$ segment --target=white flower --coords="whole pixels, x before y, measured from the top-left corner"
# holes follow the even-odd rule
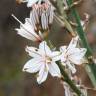
[[[32,5],[39,1],[42,1],[40,0],[20,0],[18,1],[23,3],[27,2],[27,7],[32,7]]]
[[[76,37],[72,39],[69,45],[70,46],[64,46],[60,47],[60,51],[62,52],[61,61],[63,65],[68,67],[72,72],[73,73],[77,72],[76,71],[74,64],[79,65],[83,63],[87,63],[86,58],[85,60],[84,56],[86,52],[86,49],[84,48],[79,48],[75,47],[77,46],[77,44],[79,37]]]
[[[61,75],[60,70],[58,66],[55,62],[59,60],[60,60],[60,52],[56,51],[54,52],[53,53],[47,45],[45,41],[44,41],[40,43],[39,48],[40,49],[38,49],[34,47],[27,47],[26,50],[29,54],[32,58],[33,57],[32,59],[27,62],[24,66],[23,71],[30,72],[28,73],[33,73],[40,72],[38,73],[37,82],[40,84],[45,81],[48,75],[48,71],[54,78],[54,76],[61,77]]]
[[[20,36],[21,34],[21,36],[33,41],[42,41],[42,39],[43,35],[41,38],[41,33],[40,30],[38,34],[37,34],[34,29],[33,26],[33,25],[30,18],[26,18],[25,21],[25,23],[24,24],[17,19],[14,15],[12,15],[20,24],[20,29],[16,28],[16,32],[17,31]]]

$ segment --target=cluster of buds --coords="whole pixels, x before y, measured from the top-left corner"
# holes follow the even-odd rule
[[[51,23],[52,25],[54,14],[54,7],[49,3],[51,2],[43,2],[39,4],[35,4],[32,6],[32,10],[30,14],[30,17],[32,21],[34,29],[37,31],[41,30],[44,31],[48,31],[50,27]]]
[[[48,0],[21,0],[21,2],[28,2],[27,6],[30,7],[32,7],[32,9],[30,13],[30,17],[25,19],[25,23],[24,24],[20,21],[13,15],[12,15],[20,24],[20,28],[18,29],[17,27],[16,29],[19,35],[20,35],[28,39],[33,41],[37,41],[40,42],[39,47],[40,48],[31,47],[27,47],[26,50],[32,58],[32,59],[27,62],[24,66],[23,71],[25,71],[31,73],[38,73],[37,82],[40,84],[46,80],[48,73],[50,73],[53,77],[55,76],[60,78],[62,77],[61,74],[60,70],[57,64],[56,65],[56,61],[60,61],[61,64],[66,68],[73,74],[76,72],[75,64],[78,65],[82,64],[87,62],[88,61],[84,58],[85,52],[86,54],[86,49],[84,48],[77,48],[77,44],[79,40],[79,37],[77,36],[73,38],[72,39],[69,45],[70,46],[61,46],[59,51],[54,50],[54,51],[49,48],[51,47],[48,46],[46,41],[44,41],[44,37],[45,37],[44,33],[49,31],[50,25],[52,24],[54,15],[54,8]]]

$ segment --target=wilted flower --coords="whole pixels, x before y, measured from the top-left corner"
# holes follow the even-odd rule
[[[30,72],[28,73],[33,73],[40,72],[38,73],[37,82],[40,84],[45,81],[48,75],[48,71],[54,78],[54,76],[61,77],[61,75],[60,70],[58,66],[55,62],[56,61],[60,60],[60,52],[56,51],[55,52],[51,51],[49,47],[47,45],[45,41],[44,41],[40,43],[39,48],[40,49],[38,49],[34,47],[27,47],[26,50],[29,54],[32,58],[33,57],[32,59],[27,62],[24,66],[23,71]]]
[[[70,46],[64,46],[60,47],[60,51],[62,52],[61,61],[63,65],[68,67],[72,72],[73,73],[77,72],[76,71],[74,64],[79,65],[83,63],[87,63],[87,61],[84,57],[85,53],[86,53],[86,49],[84,48],[79,48],[75,47],[77,46],[77,44],[79,37],[76,37],[72,39],[69,45]]]
[[[81,91],[81,95],[80,96],[88,96],[87,88],[84,85],[83,86],[80,79],[78,79],[78,77],[77,76],[75,76],[76,78],[73,77],[73,81],[75,85]],[[67,83],[63,81],[61,82],[62,83],[65,91],[64,92],[65,92],[65,96],[77,96],[75,92],[73,92],[73,91]],[[80,80],[80,81],[79,80]]]
[[[63,86],[65,91],[63,92],[65,93],[64,96],[74,96],[72,91],[69,85],[65,82],[63,82]]]
[[[73,78],[75,84],[80,90],[82,94],[80,95],[83,96],[88,96],[87,87],[86,89],[85,85],[82,84],[81,79],[76,76]]]
[[[84,16],[85,14],[85,19],[83,20],[81,20],[81,24],[84,31],[86,29],[89,22],[90,16],[89,14],[85,13]]]
[[[16,29],[18,32],[18,34],[30,40],[35,41],[41,42],[43,38],[42,34],[39,30],[39,33],[37,33],[35,32],[30,18],[26,18],[25,21],[24,25],[21,21],[20,21],[13,15],[12,15],[20,24],[20,29],[16,28]]]

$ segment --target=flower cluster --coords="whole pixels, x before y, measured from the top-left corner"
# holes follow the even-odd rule
[[[12,15],[20,24],[20,28],[16,28],[16,32],[17,31],[19,35],[28,39],[36,42],[40,42],[39,44],[39,48],[36,48],[32,46],[30,47],[27,46],[25,50],[32,58],[24,65],[23,70],[25,72],[33,73],[37,73],[37,82],[40,84],[46,80],[49,72],[53,77],[57,77],[61,78],[61,72],[57,63],[57,61],[61,63],[63,66],[69,70],[74,74],[76,71],[75,64],[78,65],[82,64],[87,62],[85,58],[84,59],[85,52],[86,54],[86,50],[85,48],[81,48],[77,47],[77,44],[79,40],[79,37],[77,36],[73,38],[72,39],[69,45],[70,46],[61,46],[59,51],[55,50],[53,51],[44,39],[46,37],[45,33],[49,31],[50,27],[51,23],[52,25],[54,14],[54,8],[49,1],[50,0],[18,0],[21,2],[27,2],[27,7],[32,7],[32,9],[30,13],[30,17],[25,19],[25,23],[24,24],[20,21],[13,15]]]
[[[34,41],[38,42],[37,41],[41,42],[48,34],[52,23],[53,21],[54,13],[54,9],[55,9],[49,1],[50,0],[19,0],[19,2],[28,2],[27,6],[30,7],[32,7],[32,9],[30,13],[30,17],[25,19],[25,23],[24,24],[20,21],[13,15],[12,15],[20,24],[20,29],[17,28],[16,30],[18,31],[18,34],[30,40]]]
[[[51,25],[53,21],[54,13],[54,9],[55,9],[49,1],[50,0],[21,0],[18,2],[25,2],[23,3],[28,2],[27,7],[32,7],[32,9],[30,13],[30,18],[33,25],[34,29],[38,31],[38,30],[43,29],[44,30],[48,30],[49,28],[48,24],[49,25]]]
[[[22,70],[22,71],[30,73],[35,73],[38,84],[40,84],[47,80],[48,74],[49,74],[54,77],[60,78],[64,87],[65,91],[65,96],[74,96],[75,93],[73,92],[74,88],[71,90],[70,86],[73,84],[66,84],[68,83],[66,80],[64,81],[61,80],[64,79],[64,75],[62,72],[63,69],[63,72],[68,73],[67,75],[68,80],[72,80],[76,82],[77,83],[73,83],[76,85],[77,91],[79,88],[81,92],[79,93],[83,93],[86,96],[87,90],[80,85],[82,84],[78,84],[78,81],[74,79],[73,74],[77,73],[76,72],[75,64],[76,65],[80,65],[86,63],[88,63],[87,58],[86,60],[85,56],[87,49],[85,48],[80,48],[79,44],[78,43],[80,40],[79,36],[77,36],[73,37],[69,44],[70,45],[66,45],[60,46],[59,50],[56,50],[56,48],[52,49],[50,45],[45,38],[47,37],[50,30],[50,28],[53,22],[54,16],[54,12],[55,8],[52,5],[49,0],[16,0],[20,2],[18,3],[23,3],[27,2],[27,7],[31,7],[32,9],[30,12],[30,17],[26,18],[25,17],[25,22],[24,24],[19,20],[12,14],[12,15],[16,21],[17,20],[20,24],[20,28],[16,28],[17,33],[23,37],[30,40],[34,42],[38,42],[38,48],[37,48],[33,46],[27,46],[25,49],[25,50],[31,58],[31,59],[27,61]],[[64,8],[64,9],[68,9],[68,7],[67,0],[63,0]],[[87,16],[86,14],[87,18],[85,23],[81,25],[85,28],[85,25],[87,25],[88,17],[88,15]],[[64,68],[61,68],[62,66]],[[54,47],[53,44],[52,46]],[[77,4],[76,2],[75,4]],[[61,67],[60,66],[61,63]]]
[[[56,61],[60,61],[63,66],[68,67],[68,69],[72,71],[72,73],[75,73],[76,72],[76,68],[75,68],[74,64],[79,65],[85,63],[86,63],[86,59],[84,59],[84,56],[86,52],[86,49],[84,48],[77,48],[76,46],[78,41],[78,37],[76,37],[72,39],[69,45],[70,46],[64,46],[60,47],[60,51],[52,51],[47,44],[46,41],[42,41],[39,45],[39,48],[31,47],[26,47],[26,52],[30,53],[29,54],[30,57],[31,55],[32,59],[27,62],[24,66],[23,71],[25,71],[31,73],[35,73],[39,74],[37,76],[37,82],[40,84],[46,80],[48,73],[49,72],[53,77],[55,76],[60,78],[61,76],[60,70],[56,62]]]

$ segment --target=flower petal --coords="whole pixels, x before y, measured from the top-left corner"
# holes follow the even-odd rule
[[[53,52],[51,53],[51,57],[53,61],[57,61],[61,59],[61,53],[58,51]]]
[[[61,62],[66,62],[66,56],[67,46],[61,46],[60,49],[61,54],[62,52],[61,57]],[[65,65],[65,64],[64,63],[64,65]]]
[[[25,71],[30,73],[34,73],[39,71],[42,66],[43,61],[38,58],[34,59],[29,60],[25,65],[24,64],[23,71]]]
[[[66,52],[67,48],[67,46],[61,46],[60,48],[60,52],[64,52],[62,53]]]
[[[23,29],[24,28],[20,29],[17,28],[14,30],[18,31],[18,34],[25,38],[26,38],[33,41],[37,41],[37,38],[36,38]]]
[[[61,75],[60,70],[58,66],[55,62],[51,62],[53,63],[48,65],[49,67],[49,72],[53,77],[58,76],[56,77],[61,77]]]
[[[47,41],[44,41],[40,43],[39,48],[41,51],[42,49],[43,54],[49,56],[50,56],[52,52],[51,51],[46,42]]]
[[[76,37],[72,38],[72,39],[68,47],[68,49],[75,48],[77,45],[79,38],[77,35]]]
[[[40,0],[28,0],[27,8],[28,7],[32,7],[32,5],[36,3],[36,2]]]
[[[38,84],[40,84],[46,80],[48,75],[48,70],[46,70],[46,68],[45,64],[43,64],[39,72],[37,79]]]
[[[35,57],[37,58],[40,57],[38,58],[42,57],[42,53],[40,52],[41,51],[34,47],[29,47],[27,46],[25,50],[27,51],[25,52],[28,52],[31,57]]]
[[[62,53],[61,56],[60,60],[61,58],[61,62],[62,62],[66,63],[67,59],[64,55],[66,54]],[[65,64],[64,63],[64,65],[65,65]]]
[[[72,49],[74,50],[70,50],[69,58],[72,63],[77,64],[82,64],[83,63],[82,60],[83,62],[82,58],[83,59],[85,54],[87,50],[84,48],[79,48],[81,49],[77,48]]]
[[[41,39],[36,33],[34,30],[33,25],[31,23],[30,18],[26,18],[25,20],[25,24],[24,24],[20,22],[20,29],[17,28],[16,31],[18,31],[18,34],[30,40],[35,41],[41,41]],[[17,18],[16,17],[16,19],[17,19]]]

